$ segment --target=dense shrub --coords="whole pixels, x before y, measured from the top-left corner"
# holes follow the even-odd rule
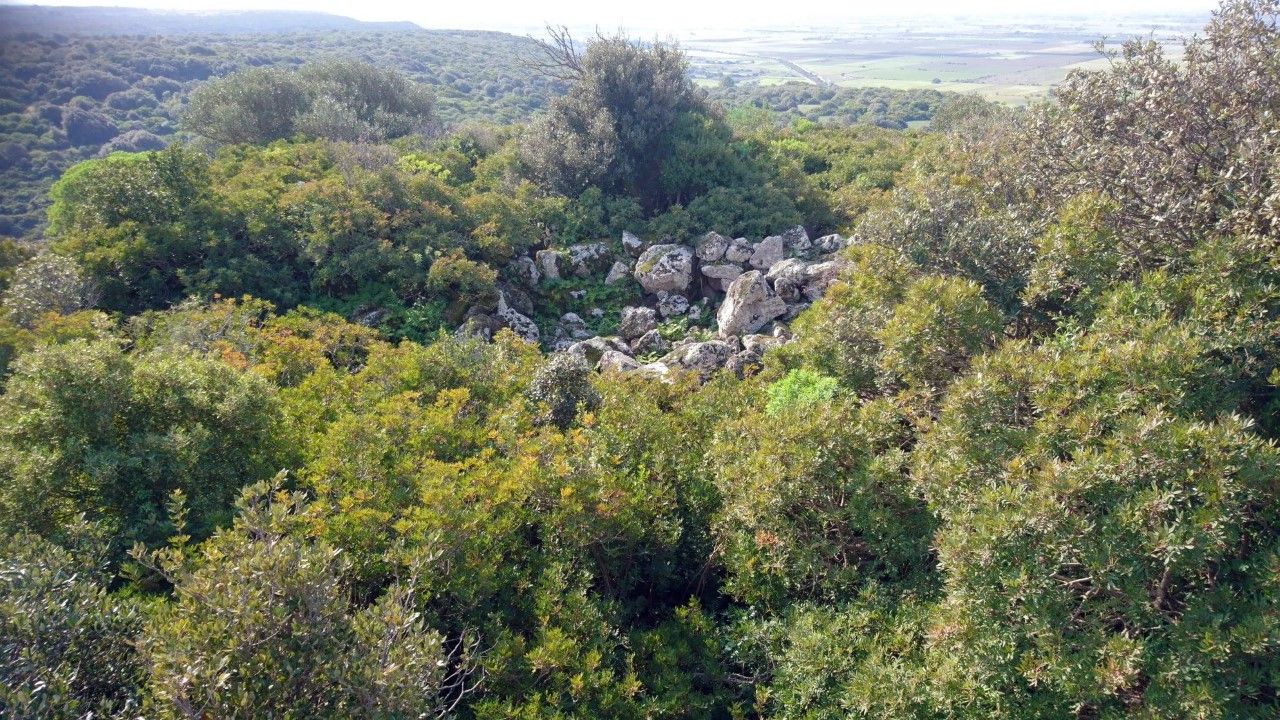
[[[249,69],[206,84],[193,93],[183,122],[191,131],[220,143],[261,143],[289,137],[298,132],[314,137],[353,141],[381,141],[427,130],[433,122],[434,97],[427,89],[392,71],[353,61],[328,61],[308,65],[297,71],[269,68]]]

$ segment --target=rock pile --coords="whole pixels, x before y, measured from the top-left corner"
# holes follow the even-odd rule
[[[817,299],[838,276],[844,263],[834,255],[848,244],[839,234],[811,240],[802,226],[754,242],[709,232],[690,243],[663,242],[649,245],[631,232],[624,232],[617,252],[604,243],[585,243],[562,249],[545,249],[514,261],[506,274],[528,288],[563,279],[602,276],[602,283],[612,285],[633,277],[644,293],[638,304],[622,308],[616,337],[594,337],[583,319],[573,312],[562,315],[547,343],[555,350],[577,355],[604,372],[638,372],[663,378],[678,370],[694,372],[704,378],[724,367],[738,374],[759,362],[765,351],[790,339],[785,323]],[[504,325],[532,342],[541,340],[536,324],[514,306],[506,290],[499,293],[498,310],[485,316],[491,330]],[[695,322],[715,307],[716,333],[695,330],[674,342],[659,331],[661,323],[687,316]]]

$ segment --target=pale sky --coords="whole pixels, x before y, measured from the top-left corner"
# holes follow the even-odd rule
[[[1152,15],[1185,12],[1207,13],[1218,5],[1216,0],[946,0],[809,0],[800,3],[775,0],[582,0],[368,0],[361,2],[337,0],[103,0],[96,2],[77,0],[46,0],[35,4],[58,5],[107,5],[196,12],[219,10],[302,10],[326,12],[364,20],[408,20],[429,28],[505,28],[536,27],[546,23],[680,32],[701,27],[738,28],[742,27],[799,26],[854,22],[859,18],[893,16],[925,21],[932,17],[951,17],[967,15]]]

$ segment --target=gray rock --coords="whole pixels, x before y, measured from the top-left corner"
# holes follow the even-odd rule
[[[789,303],[803,303],[816,301],[839,276],[846,264],[843,260],[834,260],[818,263],[811,263],[795,258],[789,258],[773,266],[766,276],[776,293]]]
[[[602,354],[598,362],[598,367],[601,372],[609,372],[622,373],[634,371],[640,369],[640,364],[633,358],[629,355],[615,350],[608,350]]]
[[[713,231],[707,233],[698,240],[695,251],[699,260],[705,263],[713,263],[722,259],[730,244],[730,240]]]
[[[832,260],[810,265],[805,268],[805,278],[802,290],[802,295],[811,302],[818,300],[835,281],[839,278],[847,263],[841,260]]]
[[[717,370],[723,367],[735,350],[727,343],[719,341],[707,341],[705,342],[694,342],[677,348],[659,360],[668,367],[697,372],[702,379],[707,379]]]
[[[740,379],[760,368],[762,361],[759,355],[748,350],[744,350],[729,357],[725,364],[725,369],[733,374]]]
[[[509,306],[522,314],[529,316],[533,315],[535,307],[533,300],[528,293],[519,286],[502,285],[498,287],[499,292],[504,293],[506,297],[506,301]]]
[[[570,291],[570,297],[575,300],[580,300],[586,297],[588,291],[584,289],[578,289]]]
[[[766,270],[784,258],[784,244],[781,236],[770,236],[753,246],[753,251],[748,263],[754,268],[760,270]]]
[[[812,248],[812,244],[806,230],[801,226],[796,226],[785,231],[781,234],[784,244],[785,251],[798,256],[807,256],[810,252]]]
[[[545,249],[537,252],[535,256],[535,262],[543,277],[548,281],[561,279],[569,267],[567,254],[559,250]]]
[[[655,329],[647,332],[639,338],[631,342],[630,349],[634,355],[643,355],[665,353],[671,349],[671,344]]]
[[[618,338],[597,336],[571,344],[565,349],[566,353],[582,358],[587,364],[593,367],[601,360],[605,353],[612,351],[626,354],[630,352],[629,347]]]
[[[770,335],[758,334],[749,334],[742,337],[742,342],[745,351],[750,352],[761,357],[768,351],[785,344],[785,340],[781,338]]]
[[[689,300],[683,295],[675,293],[659,292],[658,297],[657,310],[660,315],[665,318],[669,318],[687,313],[690,308]]]
[[[563,337],[575,340],[580,340],[593,337],[582,318],[575,313],[570,312],[563,315],[560,319],[557,325],[557,338]]]
[[[757,270],[746,272],[731,284],[717,314],[720,336],[739,335],[754,332],[772,320],[784,314],[787,309],[785,301],[773,293],[764,276]]]
[[[653,308],[645,307],[633,307],[629,306],[623,308],[620,315],[619,335],[626,340],[634,340],[643,336],[647,333],[656,329],[657,325],[656,313]]]
[[[605,279],[605,284],[611,285],[624,280],[631,273],[631,265],[622,261],[615,261],[609,271]]]
[[[795,302],[801,297],[806,283],[806,270],[810,264],[805,261],[795,258],[787,258],[773,265],[766,274],[766,278],[778,295],[788,302]]]
[[[745,238],[736,238],[730,242],[724,256],[724,260],[731,263],[745,263],[750,259],[754,251],[752,244]]]
[[[671,368],[666,364],[660,361],[655,362],[640,366],[635,372],[641,375],[666,382],[671,382]]]
[[[814,247],[819,253],[826,254],[834,253],[843,249],[848,245],[847,240],[838,234],[832,234],[821,237],[814,241]]]
[[[485,340],[491,340],[493,335],[503,327],[495,317],[483,312],[477,311],[468,313],[461,324],[455,331],[455,336],[470,336],[479,337]]]
[[[510,328],[516,335],[529,342],[537,344],[540,340],[540,332],[536,324],[533,320],[517,311],[508,304],[505,292],[499,292],[498,306],[494,315],[495,319],[505,327]]]
[[[511,263],[510,269],[512,274],[517,281],[529,287],[535,287],[541,279],[542,275],[533,259],[528,256],[521,256]]]
[[[602,272],[609,267],[609,252],[605,243],[597,242],[573,245],[567,249],[569,262],[573,274],[579,277],[588,277],[595,273]]]
[[[720,264],[718,265],[703,265],[700,270],[703,275],[707,280],[707,284],[714,289],[722,292],[726,290],[730,284],[742,274],[742,268],[734,264]]]
[[[693,277],[693,251],[689,247],[671,244],[651,246],[642,253],[635,267],[634,274],[646,292],[656,294],[660,292],[683,293],[688,289]]]
[[[644,248],[644,243],[635,235],[628,231],[624,231],[621,238],[621,242],[624,252],[633,257],[638,257],[642,252]]]

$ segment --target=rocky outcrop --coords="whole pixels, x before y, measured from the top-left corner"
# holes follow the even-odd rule
[[[743,274],[731,284],[717,314],[720,337],[735,336],[753,332],[787,312],[787,306],[784,300],[776,295],[765,278],[759,271],[754,270]]]
[[[560,250],[550,249],[544,249],[537,252],[535,256],[535,263],[543,278],[549,281],[561,279],[564,274],[568,272],[570,265],[567,253]]]
[[[692,249],[686,246],[671,244],[651,246],[641,254],[636,264],[634,275],[646,292],[654,294],[661,292],[684,294],[693,280],[694,262],[694,254]]]
[[[704,265],[699,269],[708,286],[713,290],[723,292],[727,290],[730,284],[742,274],[743,270],[738,264],[718,264],[716,265]]]
[[[646,355],[663,354],[671,350],[671,344],[654,328],[630,343],[630,349],[634,355]]]
[[[623,231],[621,238],[621,244],[624,252],[631,257],[639,257],[644,249],[644,244],[639,237],[628,231]]]
[[[784,259],[784,244],[781,236],[770,236],[755,244],[748,262],[754,268],[758,270],[766,270]]]
[[[614,262],[605,278],[605,284],[612,285],[625,280],[631,273],[631,264],[620,260]]]
[[[567,249],[568,262],[572,272],[575,276],[584,278],[603,271],[610,266],[610,255],[607,246],[602,242],[573,245]]]
[[[699,239],[695,247],[695,252],[699,260],[703,263],[713,263],[722,259],[730,243],[729,239],[713,231],[707,233]]]
[[[656,329],[657,325],[656,312],[653,308],[645,307],[629,307],[622,308],[619,326],[619,336],[626,340],[635,340]]]
[[[669,242],[648,246],[630,231],[622,234],[621,251],[604,243],[583,243],[563,249],[547,249],[511,262],[504,276],[510,281],[500,288],[497,310],[477,308],[466,320],[472,331],[489,335],[506,326],[527,340],[538,342],[540,330],[530,318],[533,308],[524,290],[556,279],[595,277],[612,286],[632,275],[646,294],[642,303],[622,308],[617,337],[594,336],[581,316],[566,312],[555,325],[552,348],[573,354],[603,372],[634,373],[669,380],[686,371],[705,379],[721,369],[741,377],[757,371],[767,353],[790,340],[785,323],[822,296],[848,264],[836,255],[849,241],[836,233],[811,240],[803,226],[797,226],[753,243],[745,238],[731,239],[712,231],[683,243]],[[657,329],[660,321],[686,319],[690,327],[684,339],[672,344]],[[718,329],[715,339],[707,339],[703,327],[710,311],[714,311]],[[569,289],[568,297],[582,304],[591,292],[582,286]],[[589,319],[594,327],[606,320],[604,311],[593,307]]]
[[[540,342],[540,332],[535,322],[509,305],[506,293],[500,291],[497,309],[494,314],[494,318],[505,327],[510,328],[516,335],[529,342],[536,343]]]
[[[608,350],[602,354],[598,362],[598,367],[601,372],[608,372],[623,373],[638,370],[641,366],[639,362],[626,353],[614,350]]]
[[[661,358],[659,362],[670,368],[696,372],[704,380],[717,370],[721,368],[736,351],[734,345],[724,341],[710,341],[689,343],[675,349]]]
[[[724,261],[732,263],[746,263],[752,256],[755,250],[752,244],[745,238],[738,238],[731,241],[724,255]]]
[[[678,293],[658,292],[657,312],[664,318],[671,318],[688,313],[690,306],[689,299],[683,295]]]

